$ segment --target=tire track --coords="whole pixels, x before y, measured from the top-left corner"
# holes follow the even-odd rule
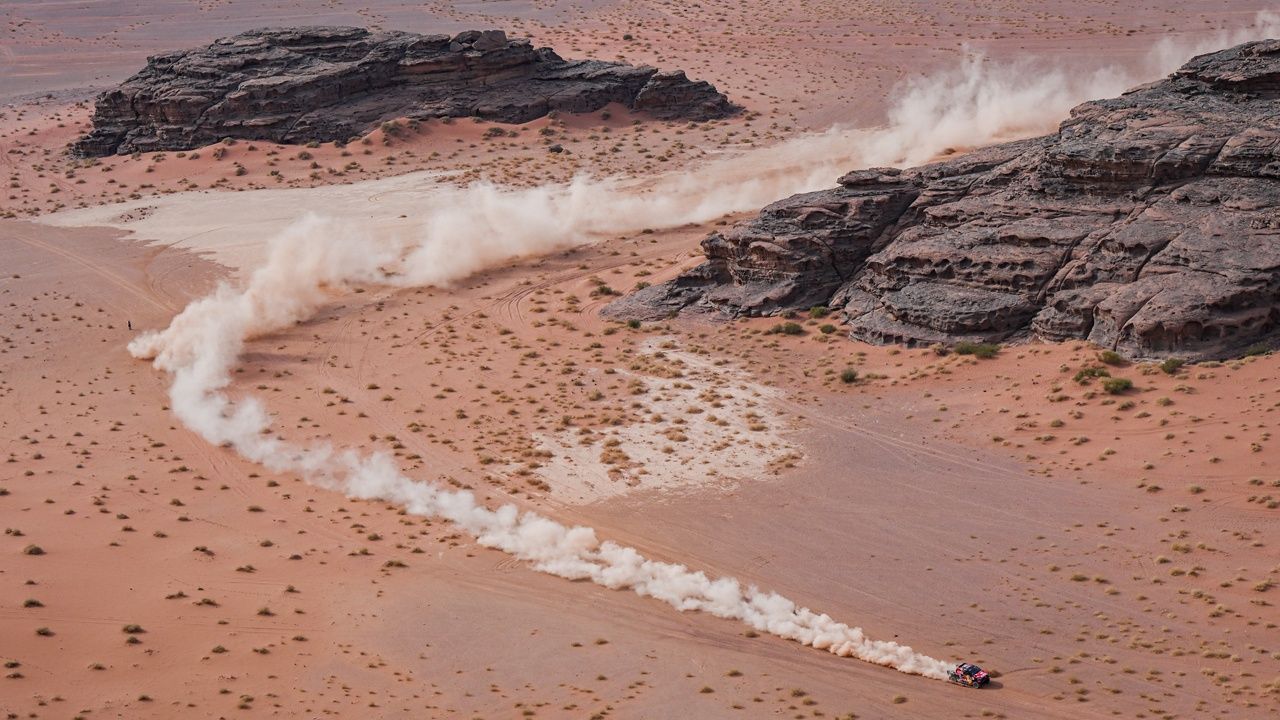
[[[29,246],[72,262],[118,287],[137,299],[167,314],[175,313],[178,308],[171,303],[147,293],[137,284],[79,254],[45,241],[15,233],[12,238]]]

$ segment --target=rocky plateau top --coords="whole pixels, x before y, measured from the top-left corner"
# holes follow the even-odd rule
[[[528,39],[508,39],[502,30],[469,31],[454,35],[424,35],[395,31],[375,32],[355,27],[264,28],[213,41],[209,46],[152,56],[142,70],[96,100],[92,131],[73,145],[73,153],[89,156],[195,148],[227,137],[288,143],[347,140],[399,116],[418,119],[472,116],[505,123],[523,123],[555,111],[579,113],[597,111],[612,102],[663,119],[703,120],[724,117],[739,110],[709,83],[690,81],[683,73],[595,60],[564,60],[549,48],[534,48]]]
[[[717,311],[731,315],[771,315],[823,305],[842,313],[852,337],[872,342],[913,344],[1084,339],[1134,358],[1214,359],[1276,346],[1280,340],[1280,41],[1267,39],[1196,57],[1165,79],[1108,99],[1083,103],[1052,135],[995,146],[915,169],[862,169],[841,177],[836,188],[789,197],[764,208],[756,218],[703,240],[706,262],[670,282],[641,290],[608,306],[606,313],[619,318],[657,318],[681,311]]]

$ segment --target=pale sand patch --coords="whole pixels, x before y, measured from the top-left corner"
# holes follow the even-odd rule
[[[749,373],[724,364],[716,364],[679,348],[674,336],[646,339],[637,349],[647,361],[617,372],[627,378],[631,401],[643,406],[643,422],[596,431],[570,428],[553,434],[537,434],[539,449],[551,456],[535,473],[548,484],[555,499],[571,503],[592,502],[640,491],[666,491],[709,486],[730,486],[740,481],[759,480],[771,474],[770,468],[800,459],[799,448],[783,436],[790,420],[777,405],[778,392],[755,381]]]
[[[408,230],[416,223],[424,201],[450,173],[421,171],[387,178],[311,188],[272,188],[231,193],[213,192],[184,192],[121,203],[58,212],[40,217],[38,222],[61,227],[103,226],[133,231],[135,238],[151,243],[205,253],[222,265],[242,271],[260,264],[267,241],[304,215],[311,213],[340,217],[379,232],[393,233]]]

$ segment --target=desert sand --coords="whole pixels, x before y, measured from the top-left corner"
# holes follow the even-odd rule
[[[301,323],[250,341],[227,392],[265,400],[281,437],[389,453],[412,478],[471,490],[490,508],[510,502],[666,560],[758,585],[939,659],[973,661],[999,673],[992,687],[977,692],[814,650],[707,614],[681,613],[653,599],[542,574],[444,523],[308,485],[295,473],[274,473],[192,433],[171,412],[167,378],[124,347],[141,330],[158,329],[221,281],[240,282],[261,261],[266,241],[304,210],[328,209],[393,234],[410,230],[425,197],[479,179],[525,189],[586,172],[645,180],[840,122],[879,122],[896,80],[948,61],[965,41],[998,56],[1090,54],[1120,62],[1149,38],[1248,22],[1259,3],[1201,3],[1166,11],[1109,3],[1030,3],[979,13],[958,5],[696,3],[515,4],[495,15],[486,4],[370,5],[254,12],[235,2],[202,4],[196,24],[165,3],[148,16],[68,14],[30,2],[5,9],[6,94],[0,150],[11,187],[0,207],[0,435],[6,457],[1,474],[0,709],[10,717],[747,717],[1266,718],[1280,710],[1280,563],[1280,458],[1273,433],[1280,401],[1280,355],[1179,367],[1113,361],[1085,343],[1008,345],[991,358],[852,343],[816,312],[795,336],[769,332],[779,320],[684,319],[627,327],[597,315],[616,294],[696,265],[700,237],[735,214],[665,229],[662,220],[504,263],[444,287],[356,286]],[[624,115],[550,118],[486,137],[489,125],[431,123],[342,148],[241,143],[81,166],[60,151],[88,122],[87,86],[122,78],[148,53],[262,24],[296,22],[304,19],[445,30],[498,23],[562,51],[679,66],[714,81],[750,112],[730,121],[685,127]],[[1132,379],[1133,389],[1113,396],[1089,370]],[[547,154],[549,138],[573,151]]]

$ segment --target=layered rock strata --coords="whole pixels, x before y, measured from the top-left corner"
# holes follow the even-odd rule
[[[207,46],[150,57],[142,70],[96,100],[92,131],[75,143],[72,151],[85,156],[195,148],[227,137],[288,143],[345,140],[395,118],[478,117],[504,123],[521,123],[558,111],[577,113],[597,111],[610,103],[618,103],[661,119],[703,120],[728,116],[738,109],[709,83],[690,81],[683,73],[595,60],[564,60],[549,48],[534,48],[527,39],[509,39],[501,30],[467,31],[454,36],[372,31],[353,27],[265,28],[218,40]]]
[[[1021,339],[1085,339],[1133,357],[1217,358],[1276,345],[1280,337],[1280,40],[1249,43],[1195,58],[1167,78],[1111,99],[1083,103],[1052,135],[992,147],[946,161],[907,170],[877,169],[849,173],[832,189],[794,196],[768,206],[755,219],[703,240],[706,263],[669,283],[647,288],[612,305],[606,312],[619,317],[657,317],[683,310],[715,310],[732,315],[776,314],[823,304],[841,312],[853,337],[875,342],[921,344]]]

